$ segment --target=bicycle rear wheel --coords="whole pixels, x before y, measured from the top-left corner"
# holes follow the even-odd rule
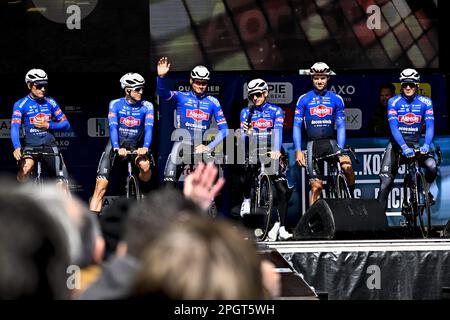
[[[429,197],[428,189],[426,181],[424,177],[421,173],[416,173],[417,190],[418,208],[419,212],[418,213],[421,232],[424,238],[429,238],[431,231],[431,207],[430,203],[431,199]],[[426,226],[425,226],[423,214],[426,214]]]
[[[271,226],[272,219],[273,197],[273,193],[271,180],[267,174],[263,173],[258,178],[258,184],[256,198],[255,209],[256,213],[262,215],[262,227],[255,230],[255,235],[257,239],[262,241],[266,238]],[[261,230],[262,232],[258,231]]]
[[[137,178],[133,175],[132,175],[128,177],[127,178],[126,195],[127,199],[133,199],[139,201],[141,198],[141,196],[139,188],[139,184]]]

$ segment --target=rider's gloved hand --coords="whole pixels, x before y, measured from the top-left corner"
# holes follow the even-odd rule
[[[18,148],[16,148],[13,153],[14,158],[18,161],[20,160],[22,156],[22,152],[20,147]]]
[[[137,151],[137,155],[140,156],[145,156],[148,152],[148,148],[144,147],[140,148],[138,148]]]
[[[114,152],[115,151],[117,152],[119,156],[124,157],[128,156],[127,155],[127,150],[124,148],[114,148]]]
[[[423,154],[425,154],[429,152],[430,148],[431,147],[427,144],[425,144],[420,148],[420,152]]]
[[[403,154],[407,157],[412,157],[414,156],[414,152],[410,147],[405,144],[404,143],[401,147]]]

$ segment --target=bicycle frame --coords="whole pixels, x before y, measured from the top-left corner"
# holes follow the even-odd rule
[[[42,178],[42,158],[46,156],[60,157],[60,153],[54,153],[35,151],[30,151],[23,154],[23,157],[27,156],[31,156],[33,160],[35,163],[36,168],[35,170],[36,176],[34,180],[34,184],[38,187],[41,187],[43,183]],[[62,158],[61,161],[62,163]]]
[[[127,168],[126,191],[126,195],[127,199],[134,199],[138,201],[142,200],[142,195],[141,195],[139,186],[139,182],[132,169],[132,162],[135,158],[137,156],[137,152],[135,151],[131,151],[127,150]],[[152,162],[151,157],[149,157],[149,161]]]
[[[354,151],[351,147],[347,146],[346,148],[338,151],[332,154],[320,157],[313,157],[314,165],[318,165],[319,161],[324,161],[328,163],[329,169],[327,176],[327,181],[326,194],[327,198],[352,198],[353,196],[350,192],[348,185],[347,179],[341,167],[339,159],[339,155],[351,154],[357,164],[360,161],[355,157]]]
[[[261,217],[262,221],[262,225],[255,228],[254,233],[256,239],[262,241],[266,238],[271,226],[272,218],[273,200],[272,179],[266,169],[266,165],[263,161],[259,161],[258,166],[258,174],[255,174],[252,182],[251,203],[251,212]],[[267,155],[267,152],[258,154],[260,156]],[[252,165],[247,159],[246,166]]]
[[[404,182],[403,183],[404,196],[402,204],[402,214],[405,218],[405,224],[412,234],[415,235],[417,226],[417,217],[419,220],[419,226],[421,234],[423,238],[428,238],[431,231],[431,218],[430,201],[428,191],[428,187],[423,174],[420,169],[419,163],[419,159],[422,155],[419,150],[415,150],[415,155],[412,159],[406,157]],[[424,210],[426,211],[427,219],[427,227],[424,226],[423,217]]]

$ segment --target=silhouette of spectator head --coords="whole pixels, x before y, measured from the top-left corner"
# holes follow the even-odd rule
[[[186,215],[203,215],[202,210],[193,202],[185,198],[179,190],[172,188],[164,188],[155,191],[142,201],[135,204],[130,210],[126,223],[123,241],[118,246],[119,255],[126,253],[136,258],[140,259],[143,251],[147,246],[165,232],[165,231],[172,222]]]
[[[0,299],[69,299],[69,292],[67,285],[67,268],[70,263],[69,246],[64,229],[56,218],[41,206],[41,204],[27,195],[19,192],[10,184],[5,185],[4,180],[0,192],[0,234]]]
[[[143,257],[143,265],[141,271],[137,275],[134,289],[135,297],[141,298],[176,299],[188,300],[197,299],[262,299],[266,297],[262,282],[261,261],[253,244],[244,239],[244,234],[227,222],[214,220],[198,216],[186,216],[184,220],[177,221],[146,250]]]

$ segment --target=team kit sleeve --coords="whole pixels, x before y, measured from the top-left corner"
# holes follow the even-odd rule
[[[147,148],[149,149],[151,145],[152,139],[152,134],[154,123],[154,109],[152,104],[148,102],[147,110],[145,114],[145,119],[144,138],[144,142],[143,147]]]
[[[21,106],[18,101],[13,107],[13,111],[11,119],[11,125],[10,134],[12,142],[14,149],[20,148],[21,147],[20,138],[20,128],[22,121],[23,113],[22,115],[23,110],[22,106]]]
[[[280,151],[282,143],[283,137],[282,138],[283,133],[284,117],[284,111],[279,107],[278,106],[275,115],[274,127],[273,129],[275,136],[274,147],[274,151]]]
[[[170,91],[167,87],[165,78],[157,76],[157,92],[158,96],[162,98],[164,100],[173,100],[173,99],[177,100],[177,91]]]
[[[425,111],[425,115],[424,119],[426,127],[425,138],[424,146],[425,144],[428,149],[430,147],[429,146],[432,142],[434,135],[434,114],[433,105],[431,99],[426,98],[424,101],[426,106]]]
[[[49,129],[54,130],[66,130],[70,129],[70,124],[67,118],[63,112],[62,111],[60,107],[56,102],[56,101],[50,98],[49,99],[50,104],[51,102],[52,108],[52,113],[53,117],[58,121],[56,122],[51,121],[49,124]]]
[[[218,127],[219,131],[217,135],[215,137],[213,141],[208,144],[208,148],[211,149],[215,148],[227,135],[228,133],[228,126],[222,109],[220,104],[218,100],[212,97],[209,97],[210,101],[212,101],[213,104],[213,108],[214,116],[216,120]]]
[[[108,118],[110,133],[110,138],[113,149],[118,149],[119,147],[118,126],[118,115],[115,103],[118,100],[113,100],[112,102],[111,100],[109,107]]]
[[[344,102],[341,96],[337,95],[336,96],[336,108],[335,119],[337,131],[337,143],[338,145],[341,149],[345,147],[346,133],[345,123]]]
[[[305,103],[302,98],[306,95],[303,95],[299,97],[299,98],[296,105],[294,118],[293,129],[293,137],[295,149],[297,151],[301,151],[301,127],[303,120],[304,117]]]

